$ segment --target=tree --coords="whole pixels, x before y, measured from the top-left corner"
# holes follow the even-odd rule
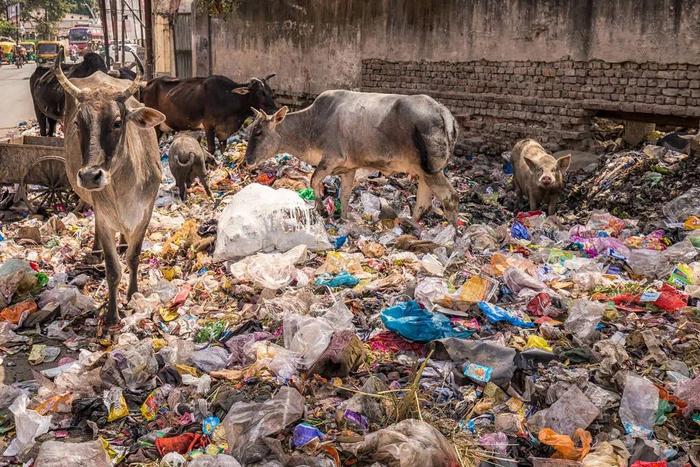
[[[0,6],[5,13],[9,6],[19,3],[21,7],[21,12],[20,17],[23,22],[28,21],[36,24],[38,34],[45,38],[49,38],[55,34],[57,24],[65,15],[68,11],[68,5],[66,0],[0,0]]]
[[[0,18],[0,36],[16,37],[17,32],[16,25],[7,21],[7,20]]]

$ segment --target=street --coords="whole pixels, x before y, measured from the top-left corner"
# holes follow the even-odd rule
[[[0,114],[0,136],[10,129],[16,127],[19,122],[25,120],[33,120],[35,118],[29,86],[29,79],[37,65],[33,63],[29,63],[19,70],[13,65],[4,64],[0,69],[0,104],[4,110]]]

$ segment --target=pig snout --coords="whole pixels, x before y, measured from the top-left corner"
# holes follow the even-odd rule
[[[547,187],[551,186],[554,182],[555,181],[553,176],[549,175],[543,175],[544,176],[541,176],[539,182],[540,180],[541,185]]]

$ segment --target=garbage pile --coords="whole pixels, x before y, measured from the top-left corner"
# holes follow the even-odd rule
[[[233,141],[209,179],[215,202],[196,184],[186,204],[173,195],[173,179],[167,168],[167,143],[163,148],[164,182],[144,244],[138,294],[120,306],[122,321],[117,329],[103,329],[99,317],[107,294],[103,262],[92,253],[93,214],[61,213],[0,226],[0,353],[3,381],[0,387],[0,463],[42,466],[65,465],[239,466],[344,465],[428,466],[506,465],[663,466],[700,465],[700,206],[696,181],[681,180],[676,157],[625,152],[600,162],[611,170],[592,173],[571,196],[586,203],[562,217],[511,210],[510,177],[505,160],[468,158],[454,162],[449,174],[462,198],[458,226],[446,225],[438,207],[420,224],[409,219],[408,210],[416,185],[409,177],[366,174],[354,190],[348,220],[340,220],[337,180],[325,180],[325,218],[314,209],[314,193],[309,188],[311,169],[289,155],[278,156],[253,173],[239,169],[246,143]],[[648,171],[677,180],[662,202],[628,190]],[[663,163],[672,173],[652,171]],[[645,208],[634,211],[640,195]]]

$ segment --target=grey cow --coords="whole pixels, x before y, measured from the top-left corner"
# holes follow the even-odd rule
[[[425,95],[411,96],[332,90],[321,93],[310,106],[300,111],[289,113],[286,106],[270,116],[256,109],[256,118],[248,130],[249,140],[245,158],[247,164],[252,166],[281,152],[287,152],[316,167],[311,182],[317,201],[317,207],[321,209],[322,181],[328,175],[341,175],[341,213],[346,217],[356,169],[369,168],[389,173],[404,172],[418,177],[418,191],[413,217],[418,220],[431,205],[431,192],[439,199],[448,218],[454,223],[457,219],[458,197],[443,171],[453,151],[458,132],[455,119],[447,108]]]
[[[131,297],[137,290],[137,271],[144,235],[150,220],[161,179],[158,145],[153,127],[165,120],[164,114],[138,103],[133,95],[139,88],[140,75],[133,82],[117,79],[99,71],[87,77],[68,80],[61,69],[57,59],[54,72],[66,95],[66,110],[64,118],[65,137],[66,173],[75,192],[85,201],[93,206],[95,214],[95,235],[104,252],[109,297],[106,318],[107,325],[115,324],[118,319],[116,300],[121,274],[121,268],[115,244],[115,233],[121,233],[128,244],[126,255],[130,276],[127,297]]]

